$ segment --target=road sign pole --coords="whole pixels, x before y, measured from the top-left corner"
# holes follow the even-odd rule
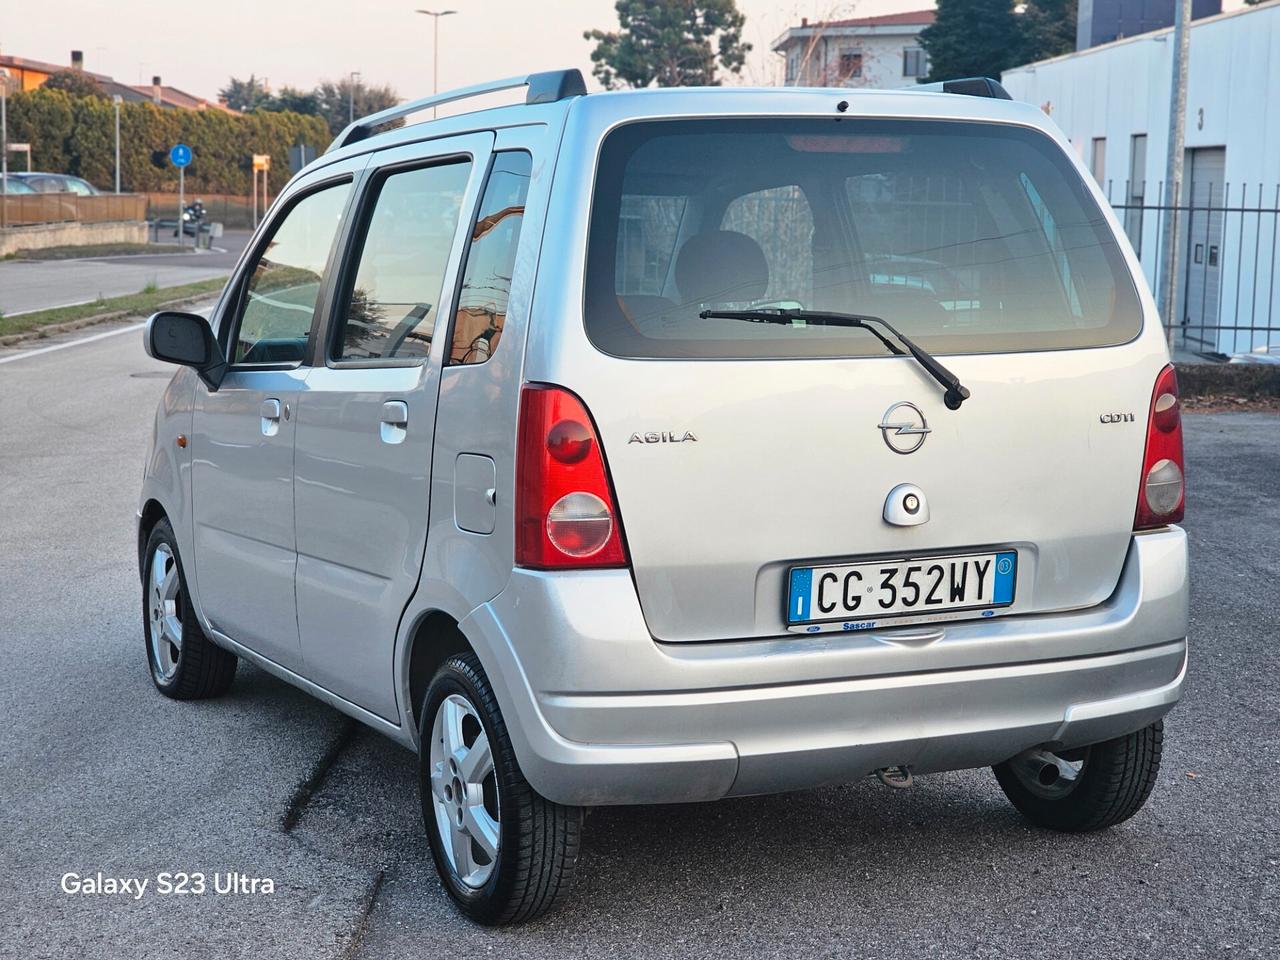
[[[183,214],[185,205],[184,198],[184,181],[185,167],[179,167],[179,190],[178,219],[177,223],[179,244],[180,248],[185,246],[185,233],[183,221]]]

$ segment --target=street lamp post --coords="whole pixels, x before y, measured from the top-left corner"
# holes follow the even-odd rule
[[[432,17],[433,27],[433,83],[432,92],[434,96],[438,91],[438,41],[439,19],[445,16],[456,14],[455,10],[434,11],[423,9],[416,9],[417,13]],[[436,117],[436,108],[433,106],[433,117]]]
[[[1157,266],[1159,278],[1158,311],[1165,325],[1168,344],[1172,351],[1180,324],[1175,314],[1178,308],[1177,288],[1181,263],[1181,230],[1178,218],[1185,145],[1185,120],[1189,56],[1189,30],[1192,13],[1191,0],[1176,0],[1173,40],[1168,146],[1163,202],[1164,208],[1163,237],[1164,263]]]
[[[354,105],[354,98],[356,86],[361,75],[360,71],[351,71],[349,79],[349,123],[354,123],[355,114]]]
[[[122,100],[121,94],[113,95],[115,139],[115,163],[114,191],[118,196],[121,191],[120,137],[120,115]]]
[[[7,126],[7,89],[10,74],[7,69],[0,68],[0,229],[7,227],[7,184],[8,170],[7,157],[8,153]]]

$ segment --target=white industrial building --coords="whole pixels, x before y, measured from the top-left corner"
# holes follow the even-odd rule
[[[1185,164],[1182,191],[1182,265],[1176,316],[1180,329],[1178,344],[1191,350],[1226,353],[1280,347],[1280,284],[1277,239],[1280,216],[1280,0],[1195,21],[1191,26]],[[1167,28],[1009,70],[1003,74],[1002,82],[1013,98],[1039,105],[1061,126],[1114,205],[1154,285],[1160,254],[1161,190],[1165,174],[1173,44],[1172,31]]]

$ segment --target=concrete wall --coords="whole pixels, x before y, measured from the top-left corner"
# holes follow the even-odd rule
[[[47,247],[124,243],[147,243],[149,239],[148,227],[145,221],[86,223],[71,222],[14,227],[0,230],[0,256],[24,250],[42,249]]]
[[[1133,135],[1147,135],[1146,204],[1159,204],[1166,163],[1172,46],[1172,31],[1163,30],[1006,71],[1001,81],[1014,98],[1040,106],[1060,125],[1087,166],[1091,163],[1093,139],[1105,137],[1105,166],[1098,179],[1114,203],[1125,203]],[[1247,207],[1258,207],[1258,184],[1262,185],[1262,207],[1273,208],[1280,174],[1280,109],[1273,98],[1280,89],[1280,1],[1196,21],[1192,26],[1186,125],[1186,148],[1225,147],[1229,206],[1240,206],[1240,187],[1248,184]],[[1269,314],[1280,324],[1280,276],[1271,284],[1280,259],[1269,214],[1245,214],[1242,241],[1237,232],[1240,214],[1229,214],[1221,270],[1224,279],[1219,316],[1223,324],[1244,323]],[[1143,220],[1141,261],[1149,280],[1156,281],[1159,215],[1149,211]],[[1225,333],[1218,348],[1224,352],[1252,349],[1246,332],[1233,337]],[[1272,343],[1280,344],[1280,334],[1272,334]]]

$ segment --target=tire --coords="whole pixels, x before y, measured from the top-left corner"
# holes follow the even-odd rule
[[[223,695],[233,683],[238,658],[207,639],[195,615],[172,527],[166,519],[160,519],[152,529],[145,548],[143,572],[143,626],[149,672],[156,687],[163,695],[176,700],[204,699]]]
[[[1158,776],[1163,745],[1163,721],[1157,721],[1149,726],[1130,734],[1089,746],[1056,754],[1045,752],[1023,754],[992,768],[1002,789],[1014,806],[1031,822],[1041,827],[1068,832],[1086,832],[1108,828],[1132,817],[1146,802]],[[1076,769],[1074,780],[1051,773],[1046,779],[1057,776],[1055,784],[1045,785],[1035,772],[1046,759],[1061,770]]]
[[[525,922],[540,917],[566,899],[572,885],[579,854],[583,809],[553,803],[535,792],[521,773],[506,727],[491,686],[475,655],[468,653],[450,657],[437,672],[427,692],[420,720],[420,782],[423,816],[433,858],[443,886],[463,914],[479,924],[497,926]]]

